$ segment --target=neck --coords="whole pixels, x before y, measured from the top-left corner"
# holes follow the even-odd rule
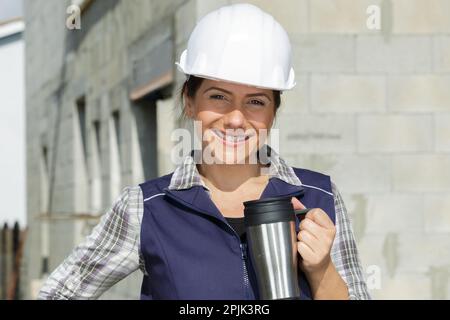
[[[229,165],[223,164],[198,164],[197,167],[200,174],[207,185],[211,185],[220,190],[225,191],[233,191],[245,184],[253,182],[258,183],[262,183],[267,180],[268,176],[260,173],[264,165],[256,164],[233,164]]]

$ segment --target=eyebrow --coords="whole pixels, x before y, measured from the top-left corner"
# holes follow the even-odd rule
[[[217,90],[224,92],[228,94],[232,95],[233,93],[227,90],[217,87],[211,87],[207,89],[203,92],[205,93],[209,91],[214,89]],[[258,93],[248,94],[245,96],[250,97],[260,96],[264,96],[270,101],[272,101],[270,97],[266,94],[262,92]]]

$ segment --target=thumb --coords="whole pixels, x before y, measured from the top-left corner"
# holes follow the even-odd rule
[[[306,208],[297,198],[293,197],[292,197],[291,201],[293,205],[294,209],[295,210],[299,210],[306,209]]]

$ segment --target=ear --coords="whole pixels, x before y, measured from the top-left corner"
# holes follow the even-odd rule
[[[271,121],[269,126],[268,127],[268,137],[270,134],[270,132],[272,129],[276,119],[276,115],[274,115],[273,119]]]
[[[184,100],[184,111],[187,117],[189,118],[193,118],[194,116],[194,105],[192,99],[193,98],[188,97],[187,93],[186,92],[183,94]]]

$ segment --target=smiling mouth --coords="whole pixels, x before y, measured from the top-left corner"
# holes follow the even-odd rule
[[[222,142],[224,144],[232,146],[236,146],[245,142],[253,135],[227,135],[222,132],[222,131],[213,129],[212,131],[216,137],[218,137]]]

